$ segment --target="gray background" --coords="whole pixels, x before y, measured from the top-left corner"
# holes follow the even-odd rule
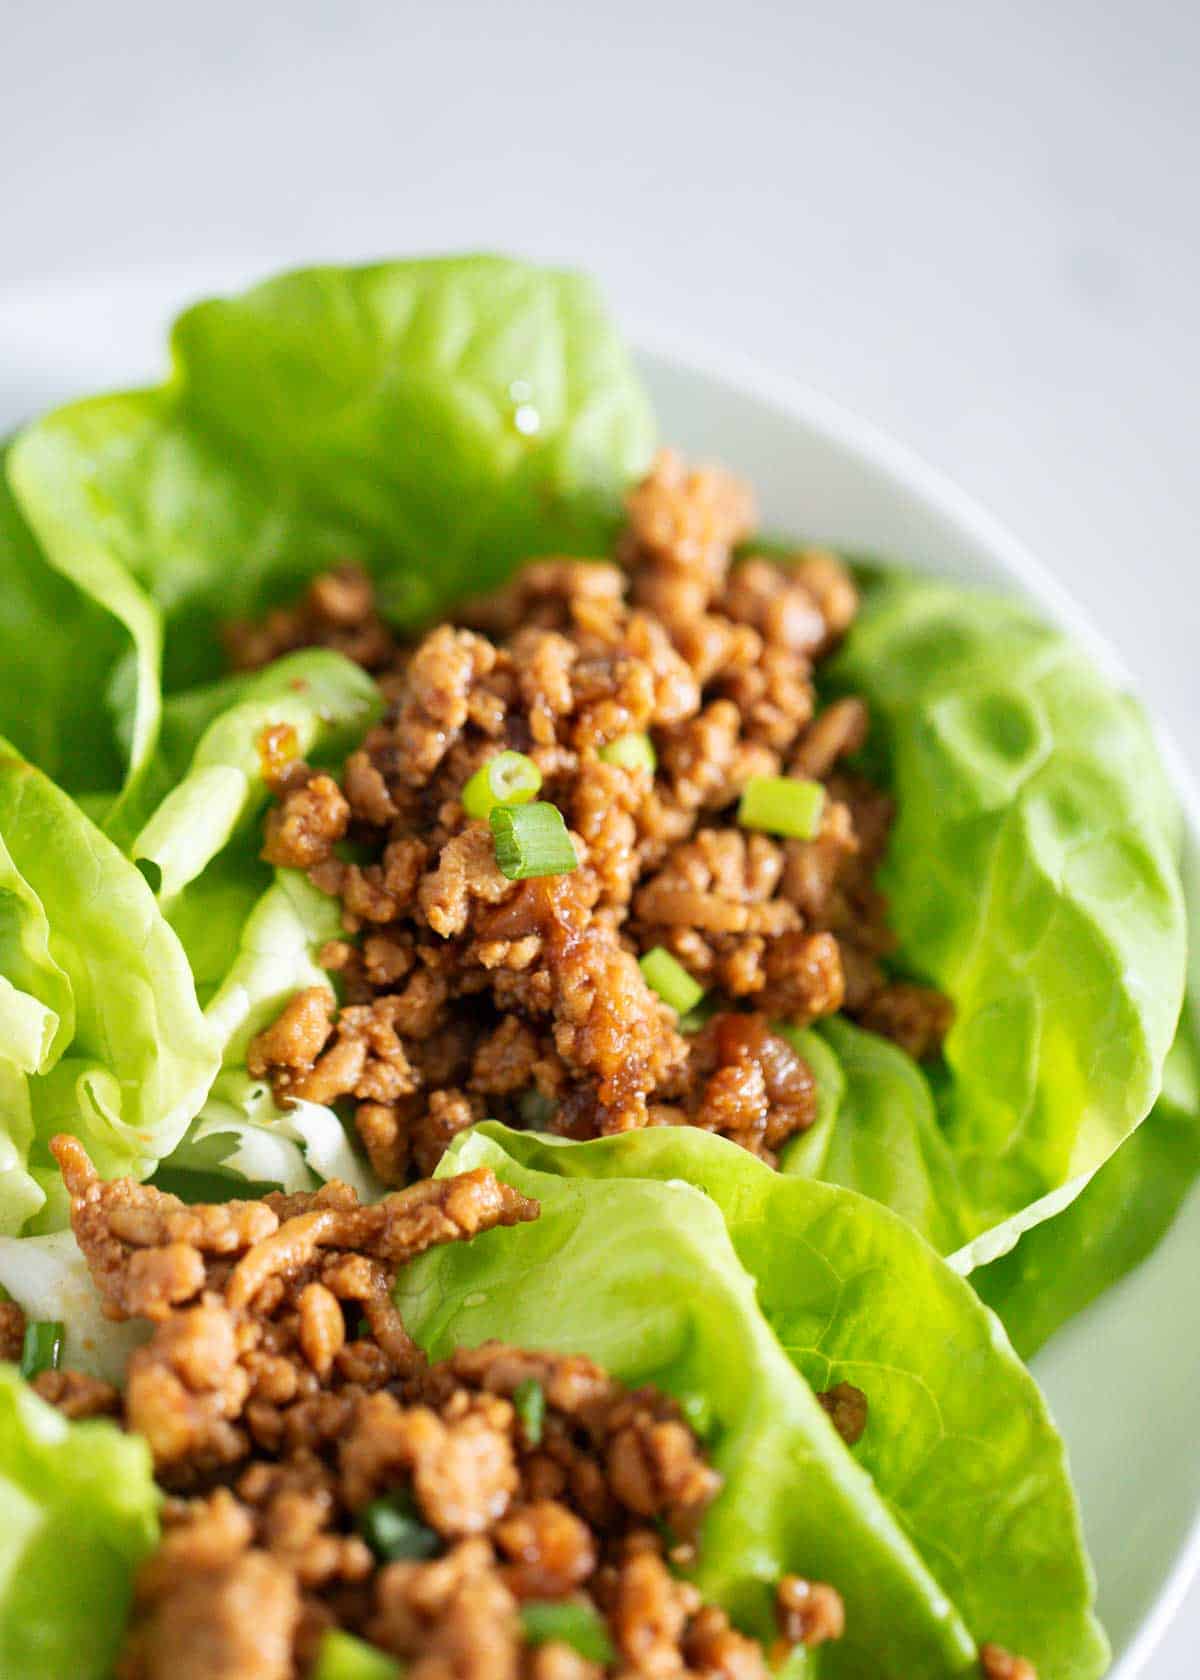
[[[935,4],[660,1],[344,4],[42,5],[0,0],[0,295],[151,265],[238,278],[288,262],[488,245],[593,267],[624,314],[742,350],[805,380],[890,428],[978,495],[1063,577],[1120,649],[1196,764],[1199,754],[1200,330],[1200,9],[1190,0],[990,0]],[[1150,1664],[1154,1680],[1194,1680],[1200,1667],[1200,1591]]]

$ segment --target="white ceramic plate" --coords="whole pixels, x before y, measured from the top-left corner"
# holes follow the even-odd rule
[[[1116,1654],[1111,1680],[1131,1680],[1142,1669],[1200,1561],[1200,1453],[1195,1449],[1196,1396],[1200,1391],[1200,1293],[1195,1286],[1195,1257],[1200,1241],[1200,1196],[1195,1196],[1153,1258],[1066,1329],[1034,1363],[1067,1441],[1100,1586],[1100,1610]],[[811,392],[737,360],[644,331],[642,359],[666,439],[742,470],[758,487],[766,526],[890,557],[946,575],[1025,594],[1082,641],[1118,681],[1133,687],[1117,659],[1053,578],[993,520],[909,452]],[[142,274],[102,277],[68,288],[0,294],[0,433],[50,403],[90,390],[137,383],[160,374],[164,324],[179,305],[204,292],[241,284],[244,275]],[[1200,798],[1171,742],[1163,743],[1186,813],[1190,837],[1186,867],[1193,923],[1191,983],[1200,998]]]

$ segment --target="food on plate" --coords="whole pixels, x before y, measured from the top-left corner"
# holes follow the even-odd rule
[[[0,1277],[0,1335],[15,1366],[0,1382],[1,1672],[212,1680],[354,1680],[424,1665],[430,1680],[580,1680],[611,1673],[710,1675],[1093,1680],[1107,1660],[1060,1439],[986,1300],[1026,1354],[1150,1249],[1200,1166],[1200,1084],[1184,994],[1187,940],[1178,812],[1139,708],[1026,606],[763,530],[748,481],[659,445],[637,372],[588,281],[495,257],[302,271],[181,316],[164,385],[75,403],[24,427],[0,457]]]

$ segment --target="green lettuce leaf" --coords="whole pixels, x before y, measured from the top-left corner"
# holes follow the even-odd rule
[[[405,621],[431,615],[450,600],[495,583],[518,560],[536,552],[602,553],[613,531],[622,490],[645,466],[654,440],[650,411],[622,344],[585,277],[481,256],[301,271],[186,311],[172,331],[172,376],[162,388],[77,402],[29,426],[13,444],[8,475],[19,506],[50,561],[75,576],[93,569],[121,581],[126,599],[109,606],[130,624],[150,599],[166,618],[165,688],[171,692],[220,675],[219,622],[294,596],[305,577],[349,554],[371,567],[380,580],[384,610]],[[159,691],[156,647],[139,620],[135,768],[154,744]]]
[[[130,1606],[134,1571],[158,1540],[158,1501],[147,1443],[103,1419],[69,1423],[58,1411],[42,1402],[10,1366],[0,1366],[0,1673],[21,1680],[103,1680],[110,1674]]]
[[[133,727],[133,684],[127,679],[135,653],[134,636],[154,648],[157,613],[130,593],[130,581],[115,574],[110,562],[91,563],[86,556],[76,556],[57,569],[48,562],[14,500],[7,478],[8,447],[0,448],[0,659],[0,733],[13,741],[21,752],[72,793],[103,792],[121,785]]]
[[[17,982],[54,1010],[59,1024],[44,1058],[25,1074],[9,1062],[2,1084],[6,1129],[16,1158],[0,1176],[0,1229],[14,1231],[29,1216],[29,1175],[44,1185],[59,1183],[47,1146],[56,1130],[71,1131],[83,1139],[101,1173],[143,1176],[175,1145],[200,1107],[220,1064],[216,1041],[200,1012],[185,954],[139,872],[56,785],[7,745],[0,742],[0,917],[9,916],[9,936],[0,954],[6,965],[15,953]]]
[[[332,983],[316,959],[322,945],[340,932],[339,903],[317,891],[299,871],[281,869],[242,927],[234,961],[206,1010],[207,1023],[222,1047],[223,1070],[205,1105],[170,1158],[171,1188],[188,1199],[207,1199],[223,1179],[245,1194],[247,1185],[278,1187],[290,1192],[311,1189],[321,1181],[336,1177],[352,1185],[364,1201],[378,1198],[382,1188],[353,1145],[348,1130],[334,1110],[311,1102],[294,1102],[284,1111],[275,1105],[268,1083],[251,1078],[244,1067],[250,1039],[276,1018],[288,1000],[305,987]]]
[[[50,924],[43,905],[19,869],[0,831],[0,1057],[24,1073],[36,1073],[51,1067],[73,1035],[75,1023],[74,1001],[69,979],[50,951]]]
[[[847,1642],[822,1651],[821,1675],[952,1675],[968,1670],[972,1640],[994,1639],[1032,1657],[1043,1680],[1095,1680],[1108,1660],[1061,1444],[1038,1390],[973,1292],[903,1220],[848,1190],[772,1172],[736,1146],[690,1128],[660,1128],[579,1145],[486,1125],[457,1140],[438,1173],[486,1164],[542,1203],[541,1219],[529,1226],[425,1257],[401,1276],[397,1295],[409,1326],[433,1355],[490,1337],[589,1353],[630,1382],[650,1380],[711,1406],[713,1457],[728,1486],[706,1521],[699,1581],[743,1619],[753,1621],[764,1582],[788,1568],[834,1582],[847,1598]],[[869,1427],[853,1454],[797,1399],[796,1376],[807,1390],[849,1380],[869,1395]],[[845,1479],[829,1459],[839,1457],[870,1477]]]
[[[280,869],[242,928],[237,954],[225,980],[207,1007],[206,1020],[222,1046],[223,1065],[228,1069],[242,1067],[251,1038],[275,1020],[287,1002],[299,991],[315,985],[331,986],[330,978],[316,960],[321,946],[341,933],[339,902],[316,889],[299,870]]]
[[[112,838],[131,847],[133,857],[151,862],[161,878],[160,896],[173,899],[237,833],[252,830],[268,799],[261,746],[264,731],[277,724],[293,729],[297,754],[318,765],[340,764],[381,712],[379,689],[365,671],[339,654],[319,647],[289,655],[252,674],[232,677],[175,695],[166,703],[157,748],[140,781],[130,789],[104,825]]]
[[[28,1076],[11,1061],[0,1059],[0,1232],[18,1231],[41,1209],[46,1199],[42,1186],[28,1169],[29,1151],[34,1139],[34,1125]]]
[[[34,747],[52,762],[60,758],[82,791],[101,792],[110,786],[118,764],[136,771],[152,750],[159,723],[161,704],[159,680],[163,629],[161,610],[96,532],[70,523],[65,510],[49,499],[38,522],[29,519],[16,487],[18,442],[9,446],[5,463],[8,492],[36,538],[48,566],[67,580],[68,598],[55,603],[64,608],[72,638],[64,650],[53,631],[48,639],[48,650],[58,647],[57,661],[66,665],[58,683],[69,695],[61,710],[42,712]],[[98,716],[78,731],[78,746],[65,747],[82,707],[91,707]],[[43,578],[29,567],[39,613],[42,608]],[[82,751],[94,740],[99,750],[93,767],[81,762]],[[95,602],[105,614],[97,623],[89,604]],[[70,666],[76,652],[75,634],[81,636],[78,664]],[[106,724],[116,736],[116,760]],[[27,721],[17,733],[23,737],[31,726]],[[77,604],[76,591],[85,598],[82,610]],[[89,677],[98,685],[90,689],[83,685]],[[121,651],[115,655],[114,633]],[[35,696],[45,685],[35,683]]]
[[[629,1383],[653,1381],[709,1413],[713,1461],[727,1482],[704,1527],[699,1582],[764,1638],[771,1634],[771,1584],[789,1567],[836,1581],[849,1607],[844,1662],[880,1657],[879,1674],[915,1680],[963,1671],[973,1651],[967,1632],[755,1308],[753,1284],[736,1260],[717,1206],[689,1185],[566,1180],[522,1166],[504,1151],[497,1128],[490,1137],[477,1131],[450,1152],[440,1173],[486,1164],[542,1202],[540,1219],[496,1242],[485,1236],[453,1255],[448,1249],[402,1274],[397,1295],[406,1323],[434,1358],[497,1334],[525,1346],[587,1352]]]
[[[379,689],[362,669],[330,650],[312,649],[281,659],[253,676],[235,677],[169,698],[164,708],[163,727],[155,753],[109,815],[105,831],[127,851],[151,884],[161,908],[186,950],[201,1000],[207,1002],[229,973],[249,916],[272,880],[272,870],[261,861],[261,818],[269,799],[261,748],[264,730],[275,724],[292,728],[296,752],[317,766],[340,764],[381,711]]]
[[[967,1217],[954,1158],[938,1125],[932,1092],[920,1066],[892,1043],[836,1017],[814,1029],[775,1028],[807,1058],[828,1109],[810,1130],[796,1137],[781,1160],[782,1171],[848,1187],[881,1202],[903,1217],[942,1253],[956,1251],[967,1237]]]
[[[1163,1090],[1151,1113],[1064,1212],[1025,1234],[1011,1252],[972,1273],[971,1283],[1003,1321],[1016,1349],[1028,1359],[1064,1324],[1147,1258],[1169,1229],[1200,1172],[1200,1056],[1192,1023],[1186,1020],[1167,1059]]]
[[[206,1007],[224,982],[236,957],[245,926],[265,891],[269,890],[272,873],[249,844],[236,844],[223,850],[207,865],[200,878],[189,886],[165,908],[166,917],[187,955],[201,1006]]]
[[[897,798],[897,821],[883,875],[902,968],[939,986],[953,999],[957,1016],[944,1046],[948,1077],[937,1091],[941,1118],[963,1191],[972,1234],[996,1233],[962,1257],[964,1265],[1003,1251],[1021,1230],[1078,1190],[1142,1119],[1155,1099],[1180,1010],[1185,966],[1185,911],[1176,860],[1180,822],[1144,718],[1135,703],[1105,682],[1081,653],[1019,603],[897,574],[876,585],[832,672],[833,685],[865,695],[876,719],[878,763]]]

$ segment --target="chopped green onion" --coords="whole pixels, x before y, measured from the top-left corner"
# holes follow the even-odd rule
[[[57,1321],[32,1321],[27,1324],[24,1337],[20,1366],[21,1377],[31,1380],[42,1372],[58,1369],[61,1361],[64,1332],[64,1324]]]
[[[699,1033],[709,1022],[719,1010],[720,1002],[718,994],[706,994],[696,1006],[680,1015],[676,1029],[685,1036],[692,1036]]]
[[[331,1629],[324,1633],[317,1654],[316,1665],[312,1671],[311,1680],[399,1680],[403,1672],[401,1665],[382,1651],[339,1629]]]
[[[691,976],[665,947],[657,946],[640,958],[639,966],[649,987],[682,1016],[697,1006],[705,994],[705,989]]]
[[[558,1108],[557,1102],[534,1089],[522,1093],[518,1100],[518,1108],[522,1125],[532,1130],[547,1130]]]
[[[616,739],[600,749],[599,756],[602,761],[628,769],[644,769],[653,773],[657,766],[657,757],[651,738],[644,732],[632,732]]]
[[[604,1622],[595,1608],[589,1602],[578,1600],[530,1601],[522,1605],[520,1612],[525,1638],[529,1644],[536,1646],[552,1642],[566,1643],[588,1660],[602,1664],[613,1662],[616,1656]]]
[[[521,1424],[526,1443],[530,1446],[538,1446],[542,1438],[546,1405],[545,1394],[541,1384],[534,1379],[527,1379],[519,1384],[512,1396],[514,1406]]]
[[[737,822],[742,827],[798,839],[812,839],[819,831],[825,800],[825,789],[820,782],[788,777],[752,777],[747,782],[738,807]]]
[[[500,752],[472,775],[463,788],[461,799],[466,815],[483,821],[498,806],[519,806],[527,803],[535,797],[542,785],[541,773],[534,761],[524,754],[512,750]]]
[[[420,1519],[410,1496],[402,1491],[377,1498],[359,1512],[357,1522],[358,1529],[377,1556],[385,1561],[429,1559],[439,1554],[442,1548],[440,1537]]]
[[[497,865],[510,881],[565,874],[578,868],[578,858],[562,815],[553,804],[540,802],[516,807],[495,806],[490,813],[489,820],[494,840]]]

